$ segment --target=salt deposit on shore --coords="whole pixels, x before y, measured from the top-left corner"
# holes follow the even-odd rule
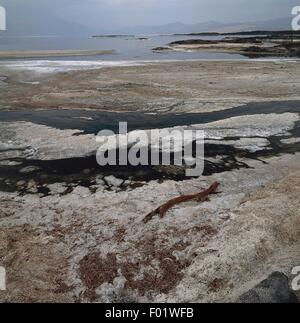
[[[213,113],[205,116],[207,121],[197,124],[193,118],[185,125],[180,125],[181,129],[204,129],[208,140],[207,153],[211,175],[190,179],[173,176],[152,178],[150,172],[141,180],[137,170],[124,180],[122,174],[102,173],[80,164],[76,174],[60,174],[53,164],[66,172],[72,163],[85,161],[97,147],[94,134],[82,134],[79,129],[49,126],[44,119],[35,123],[26,121],[0,122],[0,261],[7,268],[8,293],[0,293],[0,302],[102,302],[232,302],[276,271],[284,272],[291,281],[291,268],[299,265],[300,207],[299,140],[299,64],[294,62],[259,62],[196,62],[162,63],[139,66],[131,66],[47,74],[40,74],[0,67],[0,75],[6,75],[5,85],[0,87],[0,109],[31,111],[32,116],[38,109],[68,109],[70,124],[76,121],[84,127],[94,119],[82,113],[82,109],[120,112],[124,111],[153,113],[159,118],[166,113],[169,119],[173,113]],[[204,203],[196,201],[181,204],[169,210],[164,218],[155,217],[147,225],[142,221],[146,214],[168,200],[183,194],[198,193],[215,181],[220,182],[220,190]],[[222,120],[224,110],[239,107],[234,115]],[[70,112],[80,108],[78,115],[85,118],[73,119]],[[247,106],[248,102],[272,102],[267,105]]]

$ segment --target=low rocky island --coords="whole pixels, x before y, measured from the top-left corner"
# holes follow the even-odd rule
[[[211,51],[238,54],[251,58],[268,57],[300,57],[300,39],[299,34],[295,34],[289,33],[273,33],[269,35],[263,35],[249,36],[245,37],[241,35],[229,34],[220,40],[192,39],[182,40],[169,43],[166,47],[161,47],[153,48],[153,52],[176,51],[203,51],[207,52]],[[196,34],[190,34],[194,36]]]

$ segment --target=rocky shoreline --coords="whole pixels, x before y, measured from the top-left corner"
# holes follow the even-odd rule
[[[232,53],[240,54],[249,58],[272,57],[300,57],[300,38],[298,34],[278,33],[273,33],[273,34],[261,36],[252,36],[246,37],[229,35],[220,40],[188,39],[189,40],[176,41],[169,44],[165,47],[152,48],[154,52],[175,51],[208,51]]]

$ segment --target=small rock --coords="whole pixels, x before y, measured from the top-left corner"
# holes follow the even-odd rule
[[[109,186],[120,187],[123,183],[124,181],[121,179],[119,179],[112,175],[113,176],[108,176],[104,178],[104,179]]]
[[[21,162],[11,161],[9,161],[8,164],[8,166],[18,166],[22,164]]]
[[[53,183],[55,184],[51,184],[47,185],[47,187],[50,191],[50,195],[57,195],[62,194],[66,191],[66,187],[64,183]]]
[[[103,180],[103,176],[99,175],[97,177],[96,175],[95,181],[97,185],[101,185],[101,186],[105,184]]]
[[[71,192],[75,195],[77,195],[83,198],[86,198],[91,196],[91,193],[89,189],[85,187],[80,186],[76,186],[78,187],[74,188],[73,192]]]
[[[27,187],[28,189],[32,189],[32,188],[36,187],[37,183],[36,184],[35,180],[32,179],[28,182]]]
[[[37,194],[38,192],[38,188],[36,187],[32,188],[27,190],[28,193]]]
[[[238,299],[238,303],[298,303],[295,294],[291,290],[289,284],[288,278],[283,273],[277,272],[272,273],[267,279],[263,281],[258,285],[243,295]]]
[[[34,194],[38,193],[37,183],[33,180],[33,179],[29,181],[27,185],[27,192],[30,193]]]
[[[38,170],[39,170],[39,168],[34,166],[29,166],[25,167],[18,171],[21,173],[25,174],[34,172]]]
[[[16,184],[17,187],[24,187],[26,184],[26,182],[22,180],[20,182],[19,180]]]
[[[152,49],[154,51],[168,51],[172,49],[169,47],[157,47]]]

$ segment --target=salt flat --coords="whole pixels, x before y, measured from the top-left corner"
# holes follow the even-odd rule
[[[5,77],[0,88],[0,105],[2,111],[23,111],[29,113],[26,120],[0,121],[0,256],[7,268],[9,293],[0,294],[1,301],[68,301],[138,302],[149,301],[180,302],[235,301],[238,297],[275,271],[281,271],[291,278],[291,268],[299,264],[300,205],[299,194],[299,116],[298,103],[300,90],[299,63],[292,61],[271,60],[267,61],[229,61],[151,62],[140,66],[104,67],[89,70],[41,73],[37,70],[16,69],[1,65],[0,75]],[[112,172],[103,174],[92,166],[89,157],[97,147],[94,132],[83,133],[93,121],[96,111],[122,113],[144,113],[158,119],[164,117],[181,129],[202,129],[206,132],[208,174],[194,179],[176,177],[170,169],[164,170],[166,177],[155,177],[152,169],[141,179],[135,171],[130,175]],[[162,203],[179,195],[199,192],[215,181],[222,183],[218,193],[205,203],[191,202],[172,208],[162,220],[158,216],[146,225],[142,221],[145,215]],[[32,117],[37,110],[65,110],[60,119],[76,122],[77,128],[65,128],[68,123]],[[187,116],[176,125],[176,114]],[[76,119],[72,119],[72,111],[77,111]],[[233,115],[228,112],[236,107]],[[81,164],[76,168],[79,156]]]
[[[92,56],[105,55],[114,53],[114,51],[112,50],[41,50],[39,51],[1,51],[0,53],[0,57],[1,59],[24,58],[31,58],[52,57],[65,57],[70,56],[68,57],[77,56]]]

